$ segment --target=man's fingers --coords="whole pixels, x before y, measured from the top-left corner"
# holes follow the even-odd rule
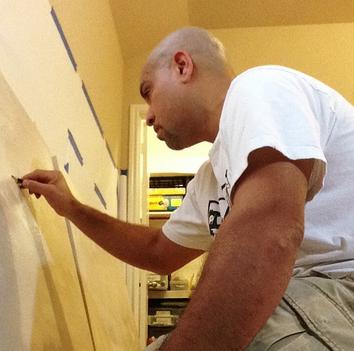
[[[22,179],[25,180],[32,180],[43,183],[48,183],[54,180],[58,177],[58,173],[57,171],[53,171],[43,170],[38,169],[34,171],[23,176]]]
[[[44,195],[44,196],[49,193],[48,192],[50,187],[50,185],[27,179],[23,181],[22,186],[23,188],[27,188],[28,189],[30,194],[35,194],[38,199],[40,197],[40,195]]]
[[[38,200],[39,197],[40,198],[41,195],[33,192],[31,191],[29,191],[29,194],[32,195],[34,194]],[[23,189],[24,189],[24,187],[20,187]]]

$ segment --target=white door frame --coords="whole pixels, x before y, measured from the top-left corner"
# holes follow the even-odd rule
[[[145,122],[145,117],[148,109],[147,105],[141,104],[130,105],[129,145],[128,193],[127,210],[128,223],[144,224],[148,225],[148,185],[147,162],[147,130]],[[134,316],[138,329],[141,348],[145,348],[147,337],[147,322],[148,308],[147,304],[148,300],[146,276],[146,272],[133,266],[127,265],[126,276],[128,291],[132,306]]]

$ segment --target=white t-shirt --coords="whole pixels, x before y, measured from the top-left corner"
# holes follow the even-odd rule
[[[226,96],[220,121],[219,132],[209,154],[209,161],[203,164],[193,180],[189,183],[186,196],[181,207],[172,214],[170,219],[163,227],[163,232],[170,240],[187,247],[205,250],[209,250],[219,226],[229,209],[230,203],[229,195],[234,185],[247,167],[247,158],[250,152],[261,147],[273,147],[290,159],[316,159],[315,165],[310,179],[305,214],[305,235],[296,260],[294,275],[307,274],[312,269],[323,272],[345,272],[354,271],[354,107],[338,93],[319,81],[303,73],[280,66],[261,66],[246,71],[234,79]]]

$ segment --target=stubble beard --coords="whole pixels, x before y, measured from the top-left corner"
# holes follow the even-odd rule
[[[165,133],[164,140],[166,144],[170,149],[175,150],[181,150],[185,148],[187,146],[182,145],[181,141],[181,137],[179,137],[170,133],[166,132],[168,133]]]

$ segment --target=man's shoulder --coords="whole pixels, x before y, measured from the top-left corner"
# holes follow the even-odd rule
[[[239,74],[234,78],[236,79],[246,77],[251,77],[259,75],[280,75],[285,73],[289,73],[295,75],[306,75],[305,73],[300,71],[293,68],[288,67],[279,65],[263,65],[261,66],[257,66],[249,68]]]
[[[304,73],[288,67],[275,65],[266,65],[262,66],[258,66],[250,68],[242,72],[236,76],[232,82],[231,87],[237,85],[249,85],[260,86],[260,84],[270,82],[275,82],[279,80],[289,80],[301,78],[311,77]]]
[[[335,91],[330,87],[315,77],[308,73],[302,72],[296,69],[278,65],[265,65],[263,66],[257,66],[248,69],[236,76],[232,82],[230,88],[231,91],[236,89],[251,89],[267,91],[280,88],[281,91],[284,86],[292,86],[298,89],[308,89],[332,95]]]

